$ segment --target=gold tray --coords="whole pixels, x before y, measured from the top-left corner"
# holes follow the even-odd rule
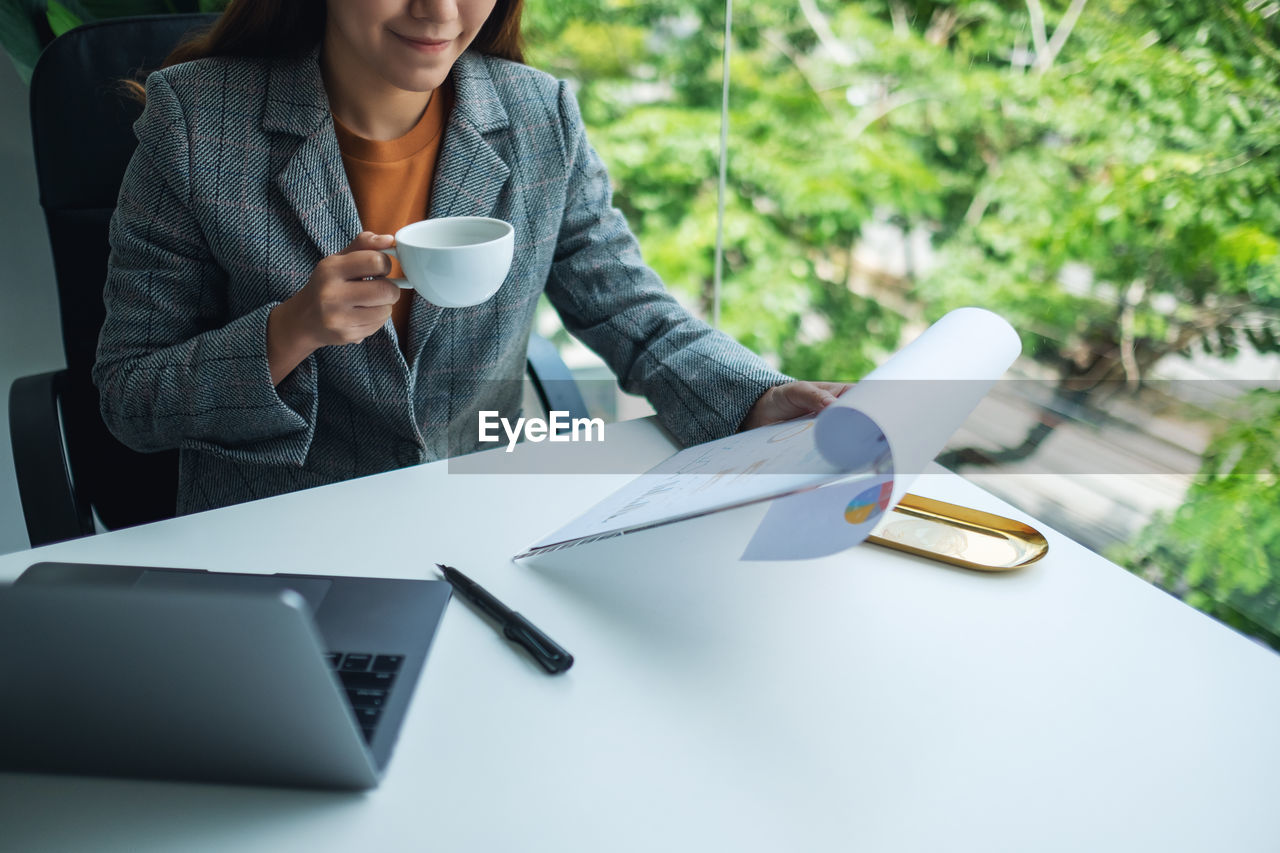
[[[969,569],[994,572],[1018,569],[1041,559],[1048,552],[1048,543],[1041,533],[1028,525],[997,515],[907,493],[866,541],[886,547]]]

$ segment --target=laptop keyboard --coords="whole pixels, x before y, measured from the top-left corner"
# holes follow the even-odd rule
[[[327,656],[331,666],[341,682],[361,728],[367,744],[371,742],[392,685],[404,660],[403,655],[344,652],[330,652]]]

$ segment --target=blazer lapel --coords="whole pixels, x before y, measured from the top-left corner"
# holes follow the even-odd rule
[[[454,105],[447,124],[433,180],[429,213],[430,218],[454,216],[493,216],[510,174],[510,168],[485,136],[510,128],[509,119],[483,57],[467,51],[456,62],[451,72],[454,89]],[[414,298],[410,319],[409,351],[417,358],[440,319],[443,310],[421,298]]]
[[[333,129],[327,96],[319,70],[318,47],[301,59],[276,61],[270,72],[262,122],[263,130],[302,137],[276,176],[276,185],[323,257],[343,250],[361,230],[359,215],[349,187],[341,155]]]
[[[430,213],[431,218],[447,216],[491,216],[510,173],[509,168],[484,135],[509,128],[509,120],[483,58],[467,51],[455,64],[452,74],[454,86],[454,106],[448,122],[434,177]]]

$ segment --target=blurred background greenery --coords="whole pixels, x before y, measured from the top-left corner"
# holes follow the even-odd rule
[[[1280,350],[1280,54],[1275,3],[1256,0],[1187,0],[1174,4],[1117,0],[982,0],[974,2],[755,0],[734,5],[722,327],[794,376],[857,379],[898,346],[908,332],[962,304],[997,310],[1022,332],[1030,375],[1047,403],[1022,433],[998,446],[953,448],[945,460],[964,471],[1032,459],[1066,421],[1097,427],[1119,397],[1141,414],[1154,403],[1143,393],[1162,363],[1197,353],[1221,360]],[[577,82],[584,114],[648,260],[689,305],[709,316],[712,294],[724,1],[534,0],[526,17],[531,63]],[[1258,391],[1197,406],[1174,399],[1174,415],[1209,435],[1200,471],[1185,470],[1185,494],[1107,554],[1187,601],[1280,649],[1280,395],[1273,380]],[[888,260],[866,249],[885,230],[892,235]]]
[[[968,2],[753,0],[733,7],[730,113],[721,327],[795,377],[857,380],[926,323],[955,307],[976,304],[1003,314],[1021,332],[1025,355],[1018,374],[1036,380],[1028,415],[996,440],[951,448],[943,461],[976,478],[983,470],[1032,470],[1066,428],[1099,441],[1123,409],[1127,428],[1158,442],[1156,424],[1187,426],[1199,439],[1173,501],[1127,533],[1087,542],[1137,573],[1245,632],[1280,649],[1280,385],[1243,369],[1216,373],[1232,390],[1196,402],[1168,389],[1152,395],[1165,366],[1184,358],[1228,364],[1280,352],[1280,4],[1271,0],[975,0]],[[686,306],[712,315],[725,0],[526,0],[525,29],[530,64],[574,82],[593,142],[610,169],[617,196],[651,263]],[[0,0],[0,37],[21,71],[54,34],[99,15],[217,8],[218,0]]]

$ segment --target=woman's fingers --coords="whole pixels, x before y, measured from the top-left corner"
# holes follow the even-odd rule
[[[366,307],[389,306],[398,301],[402,292],[400,288],[385,278],[379,277],[369,281],[359,280],[343,282],[340,292],[342,302],[352,307],[362,308]]]
[[[836,401],[836,395],[823,383],[801,381],[786,384],[776,389],[780,398],[777,414],[781,420],[790,419],[801,415],[819,411]]]
[[[748,429],[785,421],[819,411],[835,403],[837,398],[851,387],[851,383],[831,382],[796,381],[773,387],[766,391],[750,410],[740,429]]]
[[[343,255],[362,250],[389,248],[394,245],[394,236],[385,234],[379,234],[369,231],[362,231],[350,244],[339,253]]]
[[[852,388],[854,383],[818,381],[813,383],[819,387],[824,389],[837,398],[847,391]]]
[[[329,257],[320,263],[327,265],[329,273],[334,277],[354,281],[372,277],[385,277],[392,269],[390,257],[379,251],[366,248],[349,250]]]

